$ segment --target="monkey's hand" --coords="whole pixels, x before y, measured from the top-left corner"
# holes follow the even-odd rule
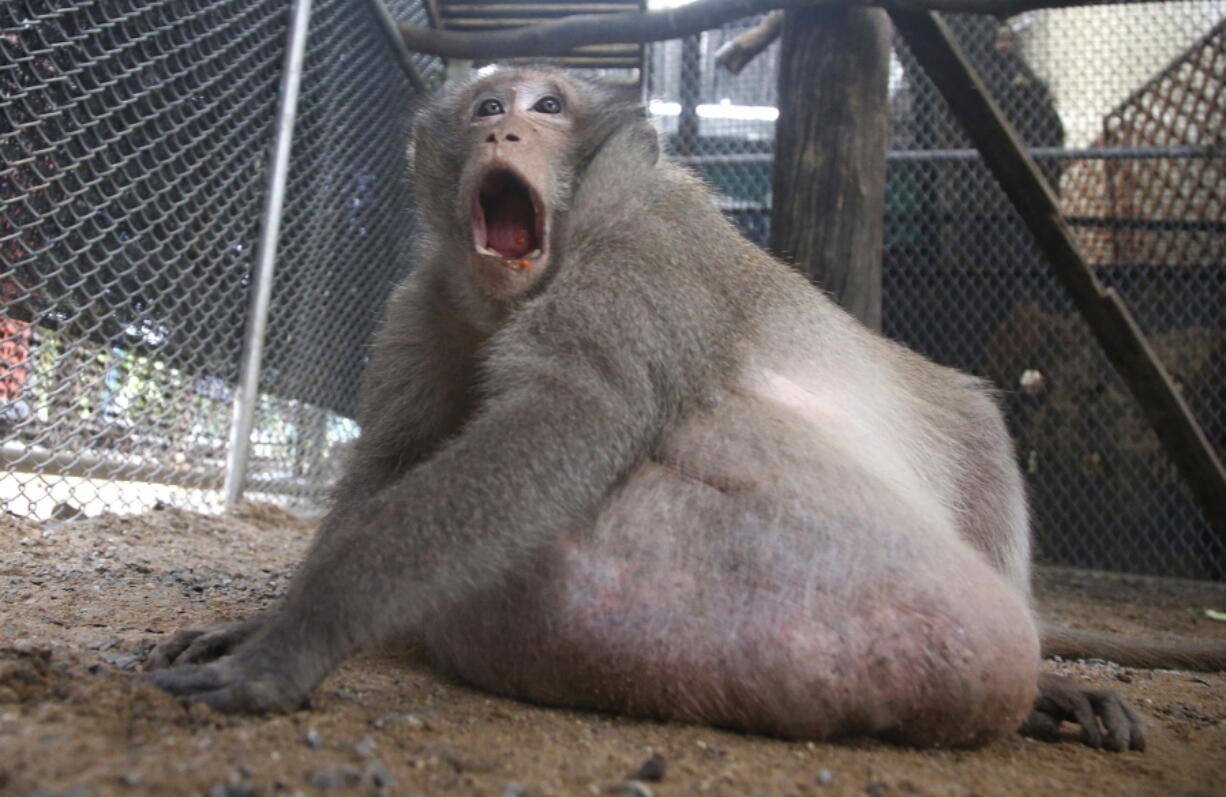
[[[145,670],[161,670],[173,665],[200,664],[219,659],[251,635],[258,627],[262,618],[258,615],[246,619],[222,623],[206,628],[187,628],[178,630],[168,639],[156,645],[150,653],[145,663]]]
[[[1081,726],[1081,740],[1088,746],[1112,751],[1145,750],[1145,731],[1139,718],[1117,693],[1109,689],[1093,689],[1061,676],[1044,673],[1039,675],[1039,689],[1032,712],[1019,730],[1022,735],[1046,741],[1060,741],[1059,727],[1063,721],[1075,722]]]
[[[271,711],[291,711],[304,705],[310,692],[323,675],[318,668],[308,668],[312,658],[288,653],[284,647],[273,643],[262,635],[256,635],[235,647],[233,652],[205,664],[183,664],[147,674],[141,679],[189,702],[198,702],[227,713],[259,713]],[[203,639],[201,634],[185,649],[185,653]],[[208,651],[210,646],[206,642],[201,649]]]

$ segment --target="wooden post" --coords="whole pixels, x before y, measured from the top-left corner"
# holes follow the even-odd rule
[[[810,7],[787,10],[785,18],[778,81],[780,115],[776,126],[770,250],[797,267],[869,327],[881,329],[881,271],[890,23],[883,10],[858,7]]]
[[[1112,290],[1104,287],[1078,251],[1052,194],[1040,172],[943,21],[933,12],[892,12],[891,17],[919,63],[924,68],[1030,230],[1057,277],[1088,324],[1104,352],[1134,396],[1217,533],[1226,539],[1226,470],[1194,416],[1119,296]]]

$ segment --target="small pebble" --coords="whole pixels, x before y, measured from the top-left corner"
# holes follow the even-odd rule
[[[308,746],[316,749],[322,746],[323,742],[322,736],[317,729],[311,727],[304,737],[303,742]]]
[[[879,781],[874,779],[867,782],[865,789],[866,793],[874,797],[878,797],[884,793],[884,785]]]
[[[369,755],[376,749],[377,744],[373,738],[369,736],[367,736],[354,745],[354,751],[361,755]]]
[[[352,768],[333,765],[317,772],[311,777],[311,784],[317,788],[326,790],[337,789],[344,785],[354,785],[361,781],[361,773]]]
[[[396,714],[386,715],[376,719],[371,722],[371,726],[376,729],[382,729],[393,726],[402,726],[414,729],[421,729],[425,727],[425,724],[421,718],[414,714],[408,713],[404,714]]]
[[[662,780],[666,772],[666,762],[664,758],[658,754],[654,754],[651,758],[647,759],[640,767],[636,773],[632,776],[632,780],[655,782]]]
[[[501,793],[502,797],[524,797],[524,789],[514,782],[508,782],[504,784]]]
[[[392,788],[396,785],[395,779],[380,762],[371,762],[366,769],[366,776],[370,781],[372,785],[379,789]]]
[[[243,781],[238,783],[228,785],[225,797],[254,797],[257,792],[256,786],[249,781]]]
[[[143,776],[137,772],[129,772],[122,775],[119,779],[121,784],[130,787],[139,787],[143,782]]]
[[[833,781],[834,777],[833,773],[827,769],[823,769],[818,772],[816,780],[819,784],[824,785],[830,784]]]
[[[609,792],[615,794],[631,795],[633,797],[653,797],[653,791],[648,785],[640,781],[634,780],[628,780],[610,788]]]

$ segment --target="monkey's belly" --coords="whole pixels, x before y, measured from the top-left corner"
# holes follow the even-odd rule
[[[1016,729],[1030,708],[1037,678],[1038,642],[1028,611],[991,570],[970,552],[883,528],[856,528],[857,519],[815,512],[804,501],[764,491],[722,489],[686,476],[672,466],[648,464],[609,500],[594,527],[572,533],[511,582],[432,619],[426,629],[427,643],[441,667],[489,691],[551,705],[589,708],[714,725],[787,737],[820,739],[849,734],[871,734],[920,744],[965,745]]]

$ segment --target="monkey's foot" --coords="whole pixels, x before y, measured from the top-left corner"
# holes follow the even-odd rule
[[[306,702],[310,689],[302,687],[286,674],[292,668],[279,666],[269,657],[261,657],[246,650],[204,665],[184,665],[161,670],[142,676],[142,680],[190,702],[202,703],[220,711],[231,713],[262,713],[272,711],[290,711],[302,707]]]
[[[1063,721],[1075,722],[1081,726],[1081,740],[1088,746],[1112,751],[1145,750],[1145,732],[1139,717],[1115,691],[1107,689],[1092,689],[1067,678],[1051,674],[1040,674],[1039,691],[1031,714],[1019,730],[1023,735],[1046,741],[1060,741],[1059,727]]]
[[[223,623],[207,628],[187,628],[176,631],[169,639],[158,644],[150,653],[145,663],[145,670],[161,670],[175,665],[200,664],[216,660],[227,654],[254,632],[259,624],[259,618],[253,617],[242,620]]]

